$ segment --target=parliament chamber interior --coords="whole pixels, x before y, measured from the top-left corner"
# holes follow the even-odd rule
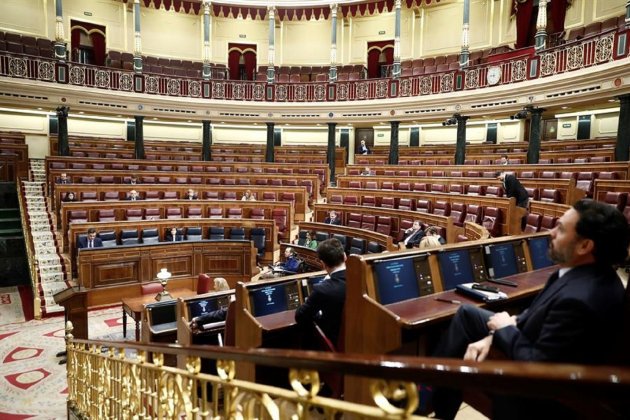
[[[0,257],[0,289],[18,287],[24,308],[24,331],[35,323],[54,319],[67,352],[61,368],[64,386],[50,401],[63,416],[93,418],[401,418],[435,416],[433,398],[441,388],[461,389],[464,402],[456,418],[546,418],[629,418],[630,293],[627,284],[630,261],[613,266],[625,291],[610,343],[610,358],[593,362],[571,356],[518,358],[493,346],[485,361],[435,357],[453,318],[467,305],[516,315],[531,307],[561,263],[550,250],[576,203],[592,200],[618,210],[630,224],[630,3],[623,0],[275,0],[98,0],[3,0],[0,5]],[[342,305],[333,337],[317,322],[327,315],[320,311],[306,327],[295,317],[335,276],[321,243],[342,247],[345,262]],[[105,309],[116,315],[115,330],[101,335],[94,319]],[[16,403],[16,409],[0,404],[0,417],[38,414]],[[15,401],[28,400],[36,391],[26,388]],[[515,413],[528,400],[529,411]]]

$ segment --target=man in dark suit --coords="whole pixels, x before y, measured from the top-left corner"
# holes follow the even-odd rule
[[[332,210],[329,212],[329,216],[325,218],[324,223],[326,224],[341,225],[341,221],[336,212],[337,211]]]
[[[128,179],[125,179],[124,182],[126,184],[135,185],[139,184],[139,182],[137,176],[133,175]]]
[[[527,192],[515,175],[504,172],[497,172],[496,177],[503,183],[507,198],[515,197],[517,206],[527,209],[528,206],[529,196]]]
[[[510,316],[507,312],[495,313],[469,305],[461,306],[435,353],[439,357],[450,357],[473,361],[484,361],[492,345],[513,360],[528,361],[592,364],[610,363],[609,352],[614,349],[622,318],[624,289],[612,266],[624,261],[628,253],[630,233],[627,221],[615,207],[590,200],[581,200],[565,213],[551,232],[550,258],[559,265],[559,270],[551,276],[546,285],[527,310],[517,316]],[[574,413],[554,402],[511,397],[495,397],[492,418],[536,418],[542,413],[553,413],[552,418],[570,418]],[[434,391],[434,405],[437,418],[453,419],[461,403],[461,391],[439,388]]]
[[[102,240],[96,236],[96,232],[95,228],[89,228],[86,236],[82,236],[78,238],[77,248],[81,249],[86,248],[98,248],[103,247]]]
[[[142,199],[139,194],[136,190],[131,190],[126,198],[126,200],[133,201],[137,201],[142,200]]]
[[[332,238],[321,242],[317,249],[318,257],[322,262],[328,274],[325,279],[314,287],[312,292],[301,306],[297,308],[295,315],[296,322],[303,328],[311,329],[314,321],[334,345],[338,342],[340,325],[343,321],[342,316],[345,299],[346,286],[345,281],[346,268],[345,263],[346,257],[343,246],[339,240]]]
[[[410,248],[417,247],[422,239],[425,235],[424,231],[421,229],[421,225],[419,221],[414,221],[412,227],[405,231],[405,235],[402,241],[406,248]]]
[[[68,177],[66,173],[61,173],[59,178],[57,180],[57,184],[71,184],[72,182],[70,178]]]
[[[184,235],[175,227],[173,227],[167,232],[165,241],[168,242],[172,242],[183,241],[184,239]]]
[[[365,140],[361,140],[360,143],[359,149],[359,153],[362,155],[367,155],[371,152],[370,151],[366,144]]]

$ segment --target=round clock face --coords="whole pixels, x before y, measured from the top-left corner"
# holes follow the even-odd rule
[[[496,66],[495,67],[491,67],[488,69],[487,76],[487,81],[489,85],[493,85],[498,84],[501,78],[501,68]]]

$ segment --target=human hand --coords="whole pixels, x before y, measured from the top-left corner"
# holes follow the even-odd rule
[[[199,332],[199,326],[197,322],[198,320],[196,317],[192,319],[190,323],[190,327],[193,334],[195,334]]]
[[[490,317],[487,323],[489,330],[493,331],[512,325],[516,326],[516,316],[511,316],[506,312],[502,312],[494,314]]]
[[[469,344],[467,348],[466,352],[464,356],[464,360],[471,361],[476,361],[480,362],[484,360],[487,356],[492,344],[493,336],[489,335],[476,342]]]

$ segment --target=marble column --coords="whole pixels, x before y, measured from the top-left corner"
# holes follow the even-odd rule
[[[203,79],[207,80],[211,78],[211,71],[210,60],[211,56],[210,45],[210,12],[211,2],[208,0],[204,0],[203,2],[204,18],[203,16],[204,33],[203,56],[203,64],[202,75]]]
[[[530,128],[530,136],[527,155],[527,164],[537,164],[539,160],[542,132],[542,114],[547,109],[541,108],[531,108],[530,111],[531,115]]]
[[[397,165],[399,160],[399,126],[401,122],[397,121],[390,122],[391,126],[390,145],[389,158],[388,163],[393,165]]]
[[[138,73],[142,73],[143,69],[142,54],[141,31],[141,25],[140,0],[134,0],[134,57],[133,62],[134,72]]]
[[[627,0],[626,3],[626,8],[625,21],[625,25],[626,27],[630,27],[630,0]]]
[[[274,136],[275,124],[270,122],[266,123],[267,127],[266,148],[266,157],[265,162],[274,162]]]
[[[330,57],[329,82],[337,82],[337,41],[336,42],[337,34],[337,4],[331,4],[331,44]]]
[[[328,132],[327,155],[327,161],[329,166],[330,172],[330,177],[331,183],[335,182],[335,168],[336,146],[335,137],[336,131],[336,127],[337,123],[328,123]]]
[[[469,60],[469,27],[470,5],[470,0],[464,0],[463,16],[462,37],[462,42],[460,56],[460,67],[467,67]]]
[[[401,71],[400,41],[401,25],[401,0],[395,0],[395,26],[394,49],[394,60],[392,70],[392,77],[396,78],[400,77]]]
[[[211,161],[212,132],[211,123],[210,121],[202,121],[202,125],[203,129],[202,134],[202,160],[207,161]]]
[[[145,159],[145,154],[143,132],[143,124],[144,116],[134,116],[135,122],[135,159]]]
[[[68,127],[67,120],[69,109],[69,107],[65,106],[61,106],[56,109],[56,113],[58,121],[58,156],[69,156],[70,154],[69,150],[68,135]]]
[[[56,0],[56,9],[55,32],[55,40],[54,44],[55,58],[61,61],[65,61],[67,53],[65,38],[64,34],[63,17],[63,11],[62,0]]]
[[[267,80],[268,83],[274,83],[275,79],[275,71],[274,67],[275,57],[275,7],[269,5],[268,9],[269,23],[269,40],[268,57]]]
[[[538,12],[536,24],[535,45],[535,50],[540,51],[546,47],[547,33],[547,6],[548,0],[538,0]]]
[[[626,94],[619,97],[620,103],[620,110],[618,122],[618,127],[617,140],[615,148],[615,161],[626,161],[630,160],[629,152],[630,144],[630,94]]]
[[[467,121],[470,117],[456,114],[454,116],[457,122],[457,135],[456,140],[455,163],[457,165],[463,165],[465,161],[466,147],[466,129]]]

